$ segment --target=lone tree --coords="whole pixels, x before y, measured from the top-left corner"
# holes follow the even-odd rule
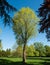
[[[17,43],[23,45],[23,61],[25,64],[26,60],[26,46],[28,39],[32,38],[31,37],[36,35],[37,31],[37,26],[39,19],[40,18],[37,18],[36,14],[33,12],[35,11],[33,11],[29,8],[23,8],[15,14],[13,19],[14,21],[13,30],[15,34],[17,39]]]
[[[44,32],[44,31],[48,34],[46,35],[49,41],[50,39],[50,0],[44,0],[44,2],[38,10],[39,16],[41,17],[40,26],[41,24],[40,31],[40,32]]]
[[[12,11],[16,11],[16,8],[11,5],[6,1],[8,0],[0,0],[0,17],[4,19],[4,24],[7,25],[5,24],[10,24],[10,21],[12,21],[12,16],[11,18],[9,14],[11,10]]]

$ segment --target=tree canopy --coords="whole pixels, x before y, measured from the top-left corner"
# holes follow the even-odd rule
[[[41,6],[38,10],[39,15],[41,19],[40,22],[40,32],[44,32],[44,31],[48,34],[45,36],[49,39],[47,40],[50,40],[50,0],[44,0],[43,4]]]
[[[9,14],[11,10],[12,11],[16,11],[16,8],[11,5],[6,1],[8,0],[0,0],[0,17],[3,18],[5,26],[6,24],[10,24],[10,21],[12,21],[12,16],[11,18]]]
[[[39,18],[36,15],[34,11],[32,11],[30,8],[22,8],[20,11],[17,12],[14,16],[13,20],[14,20],[13,30],[16,35],[16,38],[20,39],[21,40],[23,41],[25,39],[25,36],[26,36],[27,40],[32,36],[35,36],[37,32],[37,24],[38,24]],[[23,37],[21,38],[21,37]],[[23,39],[22,38],[23,38]],[[21,42],[20,42],[21,43]]]
[[[44,45],[40,42],[35,42],[34,45],[36,50],[39,51],[39,56],[45,56],[45,51],[46,53]]]

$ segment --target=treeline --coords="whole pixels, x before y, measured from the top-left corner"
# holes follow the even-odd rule
[[[50,46],[46,45],[44,46],[41,42],[37,42],[33,44],[32,44],[28,46],[27,44],[26,49],[26,55],[27,57],[30,56],[43,57],[50,57]],[[0,50],[0,57],[22,57],[23,49],[23,47],[19,45],[18,45],[16,49],[14,50],[9,49],[5,50]]]

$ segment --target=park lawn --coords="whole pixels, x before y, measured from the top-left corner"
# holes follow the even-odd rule
[[[38,57],[33,57],[35,58],[27,58],[26,61],[27,64],[24,65],[49,65],[50,65],[50,57],[40,57],[42,58]],[[0,60],[0,64],[3,65],[17,65],[15,64],[19,65],[23,65],[21,62],[22,62],[22,58],[11,58],[1,57]]]
[[[50,57],[35,57],[31,58],[29,58],[25,61],[28,62],[50,62]]]
[[[21,63],[22,59],[23,58],[13,58],[1,57],[0,59],[4,59],[14,62],[19,62],[20,61]]]
[[[50,65],[50,57],[33,57],[35,58],[28,59],[25,61],[29,64],[38,65]]]

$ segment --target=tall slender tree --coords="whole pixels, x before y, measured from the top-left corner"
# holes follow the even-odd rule
[[[37,26],[39,19],[33,11],[29,8],[22,8],[21,10],[16,13],[13,19],[14,21],[13,30],[15,34],[17,39],[17,43],[19,44],[23,44],[23,61],[25,64],[26,58],[26,47],[28,39],[30,39],[33,35],[34,37],[37,32]]]
[[[39,16],[41,17],[40,26],[41,24],[40,28],[40,32],[44,32],[44,31],[48,34],[46,35],[49,41],[50,39],[50,0],[44,0],[43,4],[41,6],[38,10]]]
[[[16,11],[16,8],[11,5],[6,1],[8,0],[0,0],[0,17],[4,19],[4,24],[7,25],[5,24],[10,24],[10,21],[12,21],[12,17],[9,16],[11,15],[7,14],[11,12],[9,11]]]

